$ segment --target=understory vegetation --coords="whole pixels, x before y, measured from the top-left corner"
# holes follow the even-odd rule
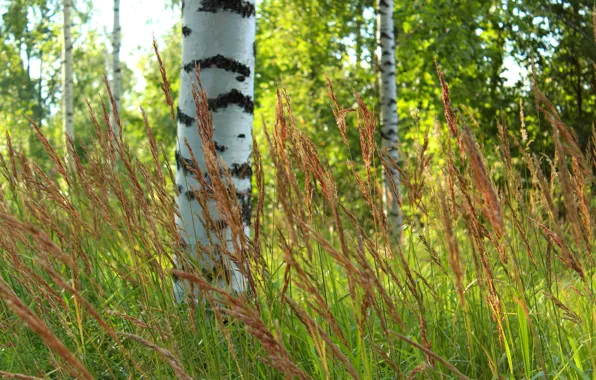
[[[175,222],[175,184],[169,150],[156,143],[150,124],[145,126],[150,160],[139,160],[124,138],[113,134],[106,105],[100,110],[88,109],[95,138],[81,153],[69,146],[70,160],[65,160],[33,123],[52,170],[45,172],[14,145],[6,134],[8,153],[0,157],[0,376],[23,378],[291,378],[555,378],[590,379],[596,366],[593,236],[596,212],[593,196],[596,134],[584,147],[540,89],[535,87],[531,98],[520,100],[519,126],[513,130],[499,120],[499,144],[482,147],[474,137],[483,129],[464,105],[451,104],[448,83],[437,66],[446,120],[419,134],[424,137],[393,163],[377,145],[375,114],[356,93],[354,106],[339,105],[329,82],[329,105],[338,127],[329,131],[343,139],[348,160],[330,165],[318,143],[311,140],[293,111],[290,96],[280,82],[274,120],[263,120],[266,145],[253,145],[253,215],[250,240],[243,234],[241,213],[226,169],[218,162],[204,93],[197,87],[195,95],[210,183],[192,195],[201,201],[216,199],[218,211],[231,228],[235,250],[223,254],[240,265],[249,280],[249,292],[237,294],[215,286],[185,253]],[[396,242],[382,210],[382,172],[399,168],[404,219],[402,241]],[[524,126],[526,101],[535,104],[553,143],[553,153],[534,150]],[[182,304],[174,300],[173,279],[184,282],[189,296]],[[346,134],[359,133],[360,151],[350,150]],[[202,215],[212,230],[220,228],[214,215]],[[176,163],[196,172],[198,165],[185,161]],[[173,104],[164,74],[166,104]],[[349,175],[337,179],[337,166]],[[216,248],[200,247],[203,254]]]

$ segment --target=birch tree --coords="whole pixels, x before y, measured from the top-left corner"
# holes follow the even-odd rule
[[[377,61],[379,65],[380,95],[380,129],[382,148],[390,158],[397,163],[399,162],[398,141],[397,89],[395,65],[395,38],[393,16],[393,10],[394,4],[393,0],[379,0],[377,10]],[[389,169],[384,176],[384,186],[383,197],[385,209],[392,235],[399,241],[401,233],[401,212],[399,204],[400,178],[399,172],[389,163]]]
[[[231,174],[242,215],[244,232],[248,236],[250,227],[251,161],[254,82],[255,0],[228,1],[224,0],[187,0],[182,2],[182,31],[183,35],[181,80],[177,121],[176,180],[179,191],[176,200],[181,217],[176,216],[176,221],[183,233],[183,237],[190,253],[204,271],[213,273],[223,265],[227,281],[216,273],[220,286],[228,286],[238,293],[246,290],[247,282],[237,265],[224,255],[197,253],[197,247],[209,246],[211,240],[233,252],[230,240],[230,232],[225,221],[218,220],[217,211],[213,200],[208,200],[208,210],[202,210],[193,190],[200,188],[200,183],[188,169],[192,154],[184,142],[187,140],[202,173],[206,173],[205,159],[202,153],[202,144],[197,127],[197,116],[191,88],[196,82],[195,75],[197,65],[201,70],[201,82],[207,94],[209,108],[212,113],[214,132],[213,138],[219,159],[224,161]],[[213,219],[224,226],[226,241],[218,241],[213,231],[206,230],[203,218],[203,211],[208,211]],[[178,280],[175,285],[176,296],[179,301],[184,293],[184,285]]]
[[[71,26],[71,22],[72,0],[63,0],[63,35],[62,58],[62,88],[63,92],[62,96],[63,100],[63,130],[65,141],[67,136],[74,140],[75,137],[74,126],[73,71],[73,48]]]
[[[120,101],[122,89],[121,69],[120,58],[121,37],[120,14],[120,0],[114,0],[113,13],[112,49],[112,92],[114,99],[116,112],[120,112]],[[113,114],[111,124],[115,135],[120,134],[119,127],[114,119]]]

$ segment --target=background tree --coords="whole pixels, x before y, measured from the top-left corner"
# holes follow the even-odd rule
[[[74,109],[73,86],[73,46],[71,30],[72,25],[71,20],[72,4],[72,0],[64,0],[63,5],[63,52],[62,59],[63,68],[62,77],[63,99],[63,130],[65,141],[68,136],[74,141],[75,136],[74,125]]]
[[[391,162],[399,164],[398,141],[399,143],[397,104],[397,84],[395,58],[395,40],[393,16],[394,5],[393,0],[379,0],[377,8],[377,58],[380,86],[380,125],[381,145]],[[401,213],[399,203],[400,175],[396,167],[389,165],[384,174],[384,186],[383,197],[386,214],[395,237],[398,242],[401,234]]]
[[[120,104],[122,88],[121,68],[120,61],[121,34],[120,19],[120,0],[114,0],[113,15],[112,48],[112,92],[116,106],[116,111],[120,112]],[[111,124],[116,136],[120,133],[119,129],[115,120],[112,120]]]

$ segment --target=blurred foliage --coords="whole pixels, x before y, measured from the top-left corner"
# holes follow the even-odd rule
[[[434,1],[414,0],[396,3],[394,13],[397,41],[397,67],[399,127],[404,161],[426,130],[442,119],[441,97],[434,62],[435,58],[450,82],[452,101],[467,107],[463,114],[476,120],[469,120],[481,144],[491,147],[497,135],[497,120],[503,120],[515,134],[519,128],[520,99],[524,107],[528,134],[537,150],[552,151],[548,128],[535,108],[530,91],[534,80],[559,109],[564,120],[574,127],[582,144],[586,144],[594,114],[596,77],[594,65],[596,46],[592,24],[592,2],[585,0],[514,0]],[[353,114],[348,117],[349,152],[343,151],[327,93],[327,76],[333,81],[338,102],[345,107],[354,107],[353,93],[357,92],[371,108],[377,108],[376,17],[374,0],[342,2],[327,0],[263,0],[258,2],[255,137],[264,145],[263,120],[270,129],[275,112],[276,88],[284,85],[290,94],[296,121],[325,153],[326,163],[348,170],[345,160],[360,161],[360,144]],[[56,0],[11,0],[1,6],[0,47],[3,53],[0,57],[0,127],[10,130],[15,140],[34,155],[42,154],[33,137],[25,115],[40,123],[53,141],[60,142],[60,87],[61,21],[60,2]],[[159,72],[154,52],[146,45],[134,73],[130,68],[124,67],[123,125],[128,143],[142,154],[147,154],[142,117],[137,107],[143,106],[159,143],[169,151],[174,150],[175,128],[161,90]],[[102,76],[108,61],[108,35],[91,29],[90,22],[93,0],[77,0],[75,4],[75,118],[79,147],[89,141],[87,97],[96,111],[101,115],[101,100],[107,101]],[[178,90],[181,43],[180,22],[174,22],[170,33],[158,41],[175,99]],[[162,7],[180,7],[180,1],[165,0]],[[489,163],[498,164],[496,155],[488,156]]]
[[[176,137],[176,122],[172,120],[170,111],[166,103],[161,85],[162,79],[155,52],[152,50],[142,56],[137,65],[137,69],[141,71],[143,76],[144,87],[142,91],[135,91],[131,94],[132,102],[136,105],[143,107],[146,113],[157,142],[165,147],[167,151],[173,151]],[[167,72],[173,99],[177,101],[180,77],[181,31],[181,23],[177,22],[170,32],[158,44],[160,55]],[[140,112],[134,112],[127,115],[132,122],[129,128],[127,137],[131,145],[143,144],[146,137],[145,129]]]
[[[60,83],[60,45],[50,42],[59,35],[59,26],[51,22],[59,12],[57,1],[44,0],[34,1],[11,1],[1,10],[2,16],[0,27],[0,49],[4,53],[0,55],[0,65],[3,69],[0,74],[0,123],[12,133],[16,141],[27,141],[29,149],[33,149],[34,141],[30,137],[28,123],[24,116],[29,117],[37,123],[42,124],[49,115],[51,107],[56,104]],[[42,74],[37,76],[33,74],[34,70]]]
[[[523,65],[533,67],[536,81],[541,89],[557,107],[563,118],[577,133],[582,147],[586,146],[592,127],[596,103],[596,45],[592,19],[594,2],[586,0],[564,1],[536,0],[532,1],[515,0],[509,2],[508,12],[510,16],[511,34],[514,38],[513,53]],[[548,131],[537,126],[536,137],[543,140],[548,135]]]
[[[4,68],[0,73],[0,127],[10,132],[19,149],[26,151],[32,156],[40,158],[44,157],[43,149],[28,121],[27,117],[40,126],[46,135],[54,145],[61,146],[62,137],[61,88],[61,74],[62,24],[61,1],[53,0],[12,0],[0,6],[2,17],[0,25],[0,44],[3,54],[0,54],[0,66]],[[101,101],[100,94],[104,95],[104,101],[107,101],[103,80],[107,59],[106,39],[101,32],[90,29],[90,20],[93,4],[91,0],[82,1],[74,1],[75,11],[73,17],[75,117],[77,148],[84,160],[84,146],[91,144],[93,132],[89,122],[87,99],[97,112],[101,115]],[[130,89],[133,78],[131,70],[123,66],[123,84]],[[0,146],[4,150],[3,142]]]

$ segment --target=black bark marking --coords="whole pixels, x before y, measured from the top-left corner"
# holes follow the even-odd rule
[[[188,37],[192,32],[192,31],[189,27],[185,26],[182,27],[182,32],[184,37]]]
[[[187,199],[189,202],[195,200],[196,198],[195,192],[191,190],[189,190],[185,192],[185,195]]]
[[[236,13],[240,15],[245,18],[255,16],[255,6],[247,1],[241,0],[203,0],[201,6],[197,11],[204,12],[216,13],[221,10]]]
[[[237,76],[236,79],[237,80],[241,82],[245,82],[243,81],[247,78],[243,76]]]
[[[392,136],[394,136],[396,135],[396,131],[392,129],[386,132],[383,132],[383,130],[380,131],[380,136],[381,134],[382,139],[392,141],[397,141],[397,139]]]
[[[213,282],[222,278],[226,284],[230,284],[232,275],[228,267],[224,263],[222,257],[222,251],[221,246],[217,245],[214,250],[214,256],[218,259],[212,264],[214,265],[210,268],[205,267],[201,268],[203,275],[208,282]]]
[[[396,104],[396,100],[394,99],[390,99],[388,103],[389,106],[391,106],[395,104]]]
[[[216,151],[220,152],[221,153],[225,152],[228,148],[227,146],[218,144],[218,143],[214,141],[214,143]]]
[[[243,109],[245,113],[253,114],[254,110],[254,103],[251,97],[243,94],[236,89],[232,89],[230,92],[221,95],[214,99],[208,99],[209,108],[213,113],[220,109],[226,108],[230,105],[236,104]]]
[[[178,192],[181,193],[182,193],[183,187],[182,185],[177,185]]]
[[[212,182],[208,174],[209,173],[205,173],[204,175],[204,179],[206,187],[208,187],[204,190],[206,190],[208,194],[212,194]]]
[[[215,232],[219,232],[225,230],[228,226],[227,222],[225,220],[221,219],[213,222],[213,224],[209,226],[211,230]]]
[[[234,177],[240,179],[244,179],[251,178],[252,173],[252,169],[250,163],[246,162],[248,163],[238,164],[232,164],[230,168],[230,174]]]
[[[239,138],[245,138],[246,137],[245,134],[240,134],[236,136]]]
[[[388,60],[384,62],[383,65],[388,66],[392,66],[393,64],[394,63],[389,60]]]
[[[196,170],[195,169],[192,159],[187,158],[183,157],[182,156],[178,150],[176,150],[175,153],[175,158],[177,170],[181,170],[182,169],[184,174],[186,175],[192,171]]]
[[[252,203],[251,202],[251,189],[247,192],[236,192],[237,199],[241,209],[242,220],[244,226],[250,226],[251,224]]]
[[[392,37],[388,34],[385,32],[381,32],[380,37],[381,39],[385,38],[388,39],[392,39]]]
[[[180,158],[181,159],[180,153],[177,149],[175,152],[175,159],[177,170],[180,170],[181,164]]]
[[[242,76],[246,77],[250,76],[251,71],[249,67],[234,59],[226,57],[222,55],[218,54],[218,55],[198,60],[194,60],[189,63],[184,65],[184,70],[189,73],[195,70],[197,66],[201,68],[201,70],[208,68],[214,68],[212,67],[223,69],[223,70],[240,74]]]
[[[381,0],[380,2],[380,6],[389,7],[389,5],[385,0]]]
[[[194,118],[188,115],[181,111],[181,110],[178,106],[177,108],[177,118],[179,122],[183,124],[187,127],[191,127],[195,120]]]
[[[253,47],[252,45],[253,51],[253,56],[256,57],[256,52],[257,54],[256,48],[256,44],[257,43],[253,42]]]

